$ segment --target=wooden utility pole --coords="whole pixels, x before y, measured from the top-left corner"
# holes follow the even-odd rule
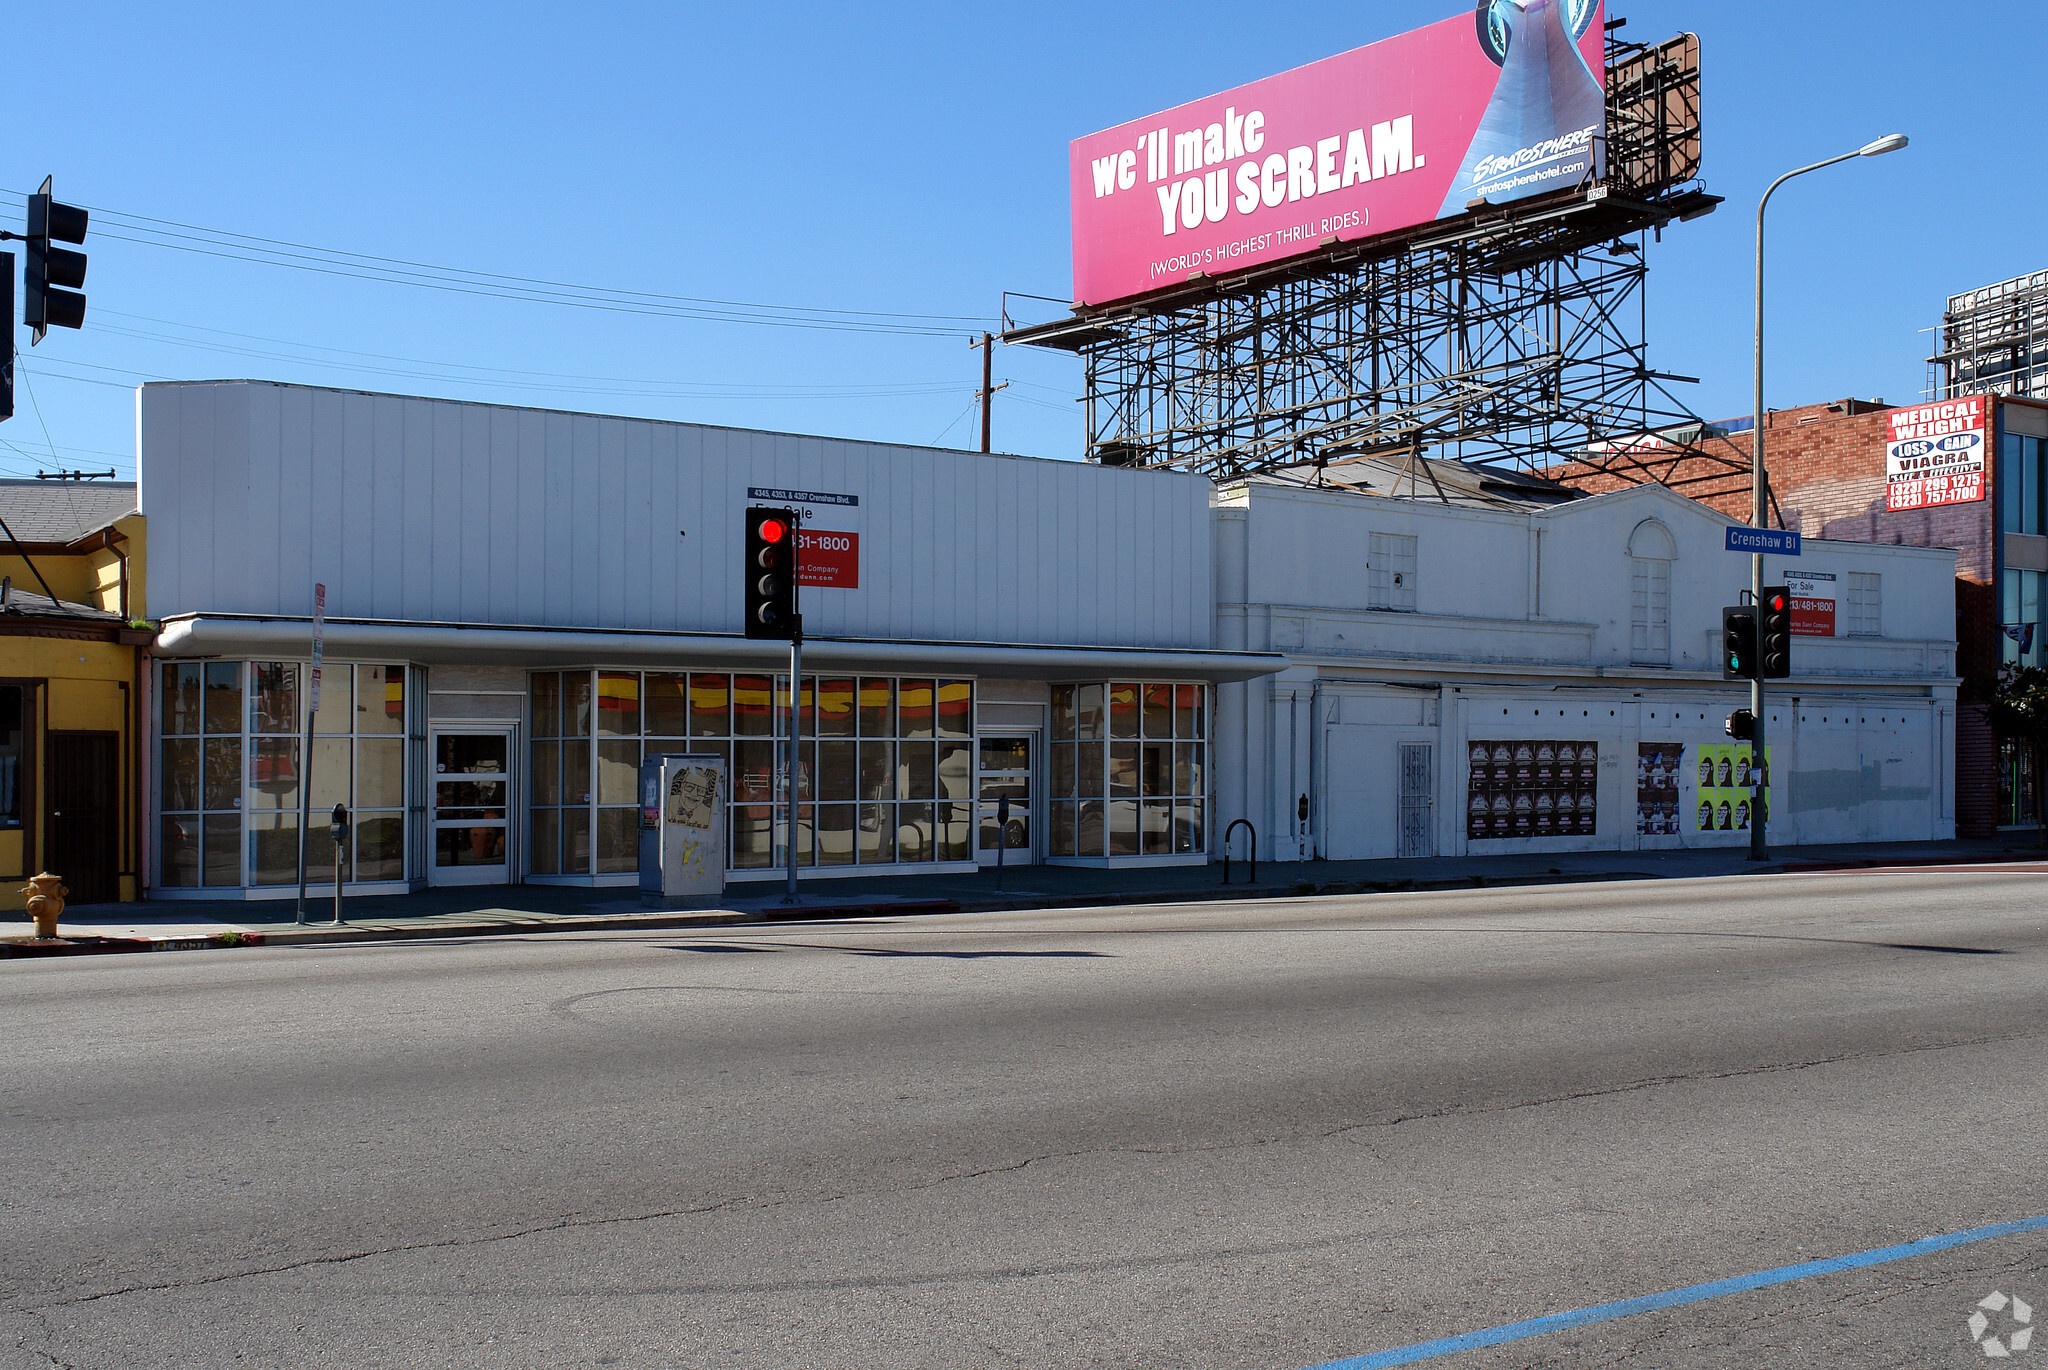
[[[991,402],[994,391],[1007,387],[1008,381],[1000,385],[992,385],[992,335],[985,331],[978,343],[970,340],[970,346],[978,346],[983,350],[982,383],[978,395],[981,412],[981,440],[980,451],[988,454],[991,450]]]

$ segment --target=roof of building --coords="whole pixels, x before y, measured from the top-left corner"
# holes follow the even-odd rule
[[[91,623],[116,624],[122,621],[120,614],[92,606],[54,599],[44,594],[28,591],[12,584],[10,579],[0,578],[0,618],[72,619]]]
[[[140,512],[136,482],[15,479],[0,480],[0,516],[19,542],[35,544],[67,544],[111,526],[121,518]]]
[[[1352,459],[1320,465],[1309,463],[1277,468],[1245,479],[1267,483],[1336,490],[1389,498],[1412,499],[1458,506],[1508,510],[1548,507],[1583,498],[1580,491],[1508,468],[1437,458],[1388,455]]]

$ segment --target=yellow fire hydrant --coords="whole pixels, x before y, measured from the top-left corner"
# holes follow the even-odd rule
[[[68,887],[62,884],[61,877],[46,872],[33,876],[21,891],[26,897],[26,906],[35,924],[35,936],[39,939],[56,939],[58,919],[64,908]]]

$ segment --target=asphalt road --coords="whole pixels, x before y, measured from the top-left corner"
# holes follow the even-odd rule
[[[2047,1213],[2048,876],[2036,871],[1780,876],[872,922],[1,962],[0,1366],[71,1366],[1312,1367],[1548,1314]],[[1994,1288],[2048,1311],[2048,1231],[2031,1231],[1429,1359],[1427,1366],[1961,1366],[1985,1361],[1965,1322]]]

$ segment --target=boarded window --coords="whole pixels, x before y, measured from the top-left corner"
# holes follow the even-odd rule
[[[1369,608],[1411,612],[1416,610],[1416,576],[1417,540],[1415,536],[1374,533],[1370,535],[1368,566]]]

